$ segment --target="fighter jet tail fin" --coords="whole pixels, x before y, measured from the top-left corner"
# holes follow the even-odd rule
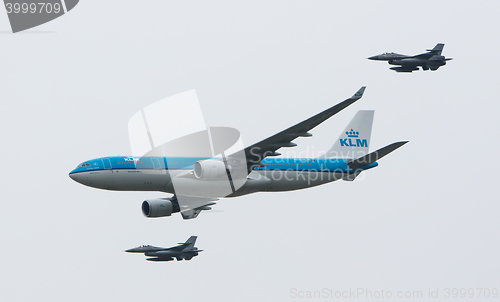
[[[439,56],[440,56],[443,50],[444,46],[444,44],[440,43],[438,43],[433,49],[429,49],[426,51],[429,51]]]
[[[320,157],[333,158],[357,158],[366,155],[369,150],[370,139],[374,114],[374,110],[359,110],[341,134],[332,147],[323,155]]]
[[[194,246],[197,239],[197,236],[191,236],[187,241],[183,243],[178,243],[181,244],[190,246]]]

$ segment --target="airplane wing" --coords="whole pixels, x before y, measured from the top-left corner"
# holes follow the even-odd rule
[[[177,202],[179,206],[179,210],[184,220],[185,219],[189,219],[196,218],[202,210],[210,210],[210,206],[215,204],[215,201],[218,201],[220,199],[212,198],[198,197],[179,195],[174,195],[171,199],[172,202]]]
[[[421,53],[423,54],[416,55],[411,57],[411,58],[422,59],[429,59],[435,55],[434,53]]]
[[[309,137],[313,135],[307,132],[314,128],[326,120],[358,100],[362,97],[366,87],[363,86],[350,98],[334,106],[327,109],[304,121],[293,126],[270,137],[248,147],[244,149],[247,162],[248,173],[256,167],[262,166],[261,161],[268,156],[278,156],[277,150],[283,147],[293,147],[297,145],[291,141],[299,137]]]
[[[184,243],[173,247],[165,248],[161,251],[170,251],[181,252],[189,246],[189,243]],[[161,253],[158,254],[161,255]]]
[[[186,248],[187,245],[180,245],[176,246],[163,249],[162,251],[176,251],[180,252],[181,251],[185,248]]]

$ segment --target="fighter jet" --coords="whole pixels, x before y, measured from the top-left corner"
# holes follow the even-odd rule
[[[452,60],[452,58],[446,58],[443,56],[441,54],[445,44],[439,43],[434,48],[430,50],[428,49],[426,53],[418,54],[420,55],[410,56],[389,52],[367,58],[371,60],[376,60],[387,61],[391,65],[401,65],[398,67],[392,67],[389,69],[399,72],[410,72],[418,70],[420,65],[424,71],[429,69],[433,71],[437,70],[440,66],[444,66],[448,60]]]
[[[194,246],[197,238],[197,236],[192,236],[184,243],[179,243],[180,245],[168,248],[157,247],[149,245],[145,245],[138,247],[126,250],[126,252],[133,253],[144,253],[148,257],[154,257],[152,258],[146,258],[146,260],[151,261],[172,261],[175,257],[177,261],[186,260],[190,260],[194,257],[198,255],[202,250],[198,250],[198,248]]]

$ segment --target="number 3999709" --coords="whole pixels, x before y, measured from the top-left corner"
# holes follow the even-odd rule
[[[18,14],[20,13],[25,14],[32,13],[30,14],[41,13],[53,13],[57,14],[61,12],[61,4],[57,3],[54,4],[50,3],[6,3],[5,5],[8,14],[13,13]]]

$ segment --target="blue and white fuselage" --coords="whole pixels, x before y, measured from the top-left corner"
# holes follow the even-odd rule
[[[69,174],[72,179],[82,184],[92,187],[109,190],[126,191],[158,191],[176,194],[172,180],[179,175],[193,172],[194,164],[199,161],[208,160],[208,158],[189,158],[177,157],[173,158],[157,157],[118,157],[99,158],[87,161],[81,164]],[[347,159],[319,158],[267,158],[261,161],[265,166],[257,167],[248,175],[246,183],[235,192],[227,197],[243,195],[263,191],[287,191],[308,188],[341,179],[355,172],[346,165]],[[199,180],[194,178],[185,178],[185,182],[192,182],[192,196],[198,196],[196,187],[203,187],[203,180]],[[375,162],[360,169],[365,170],[378,166]],[[204,197],[226,197],[213,195]]]
[[[276,134],[235,153],[226,156],[221,150],[220,158],[156,156],[128,157],[107,157],[90,160],[81,164],[69,174],[72,179],[80,183],[91,187],[109,190],[128,191],[158,191],[175,194],[171,197],[145,200],[142,205],[143,214],[148,217],[165,217],[177,212],[181,213],[184,219],[194,219],[201,211],[209,209],[219,198],[240,196],[257,192],[267,192],[288,191],[313,187],[340,179],[352,181],[362,172],[378,165],[376,161],[405,144],[407,142],[397,142],[370,153],[369,148],[374,111],[368,110],[359,110],[328,151],[318,158],[281,158],[276,151],[281,148],[297,146],[292,141],[299,137],[308,137],[312,135],[309,131],[362,97],[365,87],[361,87],[352,97]],[[184,150],[181,154],[187,154]]]

